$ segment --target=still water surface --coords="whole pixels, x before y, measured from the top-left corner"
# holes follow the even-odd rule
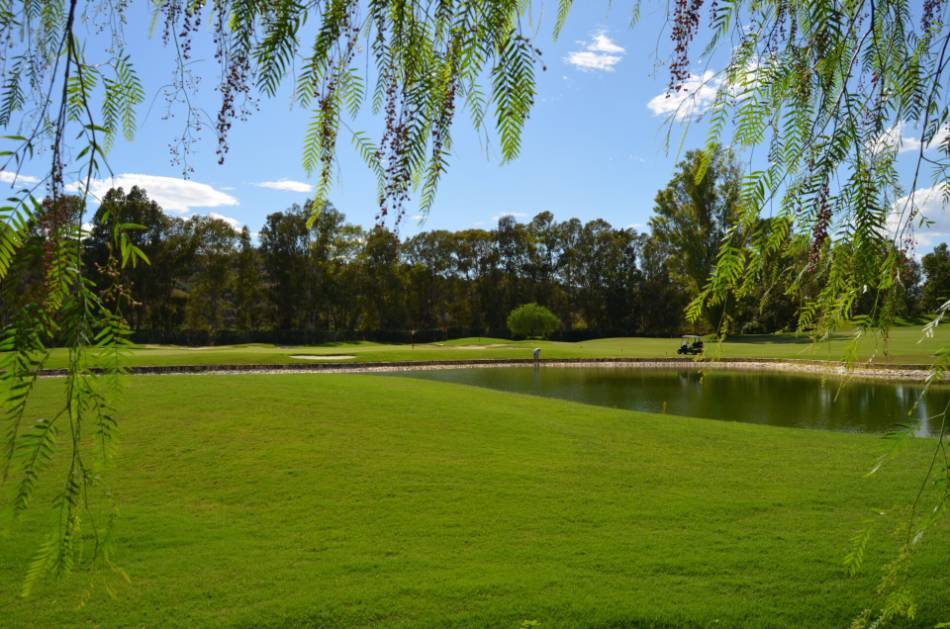
[[[923,385],[915,383],[874,381],[852,381],[770,372],[663,370],[616,368],[512,368],[478,368],[412,372],[405,374],[411,377],[479,386],[506,391],[550,397],[603,406],[687,416],[772,425],[854,432],[884,433],[901,424],[915,423],[917,434],[936,436],[940,429],[940,415],[950,400],[950,386],[933,387],[922,399]]]

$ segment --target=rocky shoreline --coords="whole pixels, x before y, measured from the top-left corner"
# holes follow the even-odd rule
[[[128,370],[129,375],[206,375],[344,373],[389,373],[470,368],[495,368],[537,366],[547,368],[600,368],[757,371],[782,372],[850,379],[896,380],[924,382],[932,376],[928,365],[887,365],[863,363],[853,365],[849,368],[839,361],[807,361],[780,359],[752,359],[740,358],[709,360],[682,358],[652,359],[648,358],[580,358],[575,359],[494,359],[442,361],[402,361],[367,363],[343,363],[252,365],[205,365],[134,367]],[[63,377],[67,370],[43,370],[42,377]]]

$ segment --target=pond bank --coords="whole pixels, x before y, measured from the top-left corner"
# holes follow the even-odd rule
[[[699,360],[687,358],[576,358],[570,359],[497,359],[400,361],[360,363],[278,364],[155,366],[129,367],[129,375],[196,375],[259,374],[344,373],[382,373],[447,369],[523,367],[538,364],[545,367],[560,368],[574,367],[712,370],[770,371],[786,372],[842,378],[913,381],[925,382],[931,375],[930,367],[926,365],[887,365],[860,363],[848,367],[839,361],[817,361],[752,358],[730,358],[711,360]],[[66,369],[46,369],[39,374],[44,377],[61,377],[67,374]]]

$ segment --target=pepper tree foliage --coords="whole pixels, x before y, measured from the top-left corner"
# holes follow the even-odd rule
[[[901,261],[914,246],[914,229],[930,220],[921,213],[919,192],[929,175],[932,185],[927,195],[939,196],[945,207],[950,200],[950,69],[950,8],[945,0],[925,0],[922,5],[902,0],[802,0],[727,1],[676,0],[672,8],[674,45],[670,89],[679,90],[688,78],[687,65],[703,20],[709,20],[709,37],[702,54],[730,45],[730,60],[718,79],[722,82],[710,110],[706,160],[712,160],[719,142],[760,151],[741,183],[736,220],[723,237],[715,267],[701,292],[687,308],[688,318],[697,319],[708,307],[727,306],[729,297],[749,297],[766,278],[768,260],[796,233],[810,235],[809,260],[799,271],[799,284],[818,274],[826,279],[816,297],[805,303],[799,314],[799,328],[821,339],[846,323],[855,326],[854,351],[861,337],[875,337],[883,351],[900,290]],[[950,496],[950,461],[945,448],[946,410],[928,474],[915,498],[896,559],[886,566],[878,588],[879,604],[856,617],[854,627],[879,626],[898,617],[915,615],[913,598],[902,581],[913,549],[947,507]],[[912,180],[904,189],[895,164],[902,128],[919,128]],[[850,573],[860,570],[873,525],[857,535],[845,561]],[[928,383],[945,372],[950,347],[942,347]],[[913,425],[895,432],[895,453],[913,434]],[[928,337],[950,307],[947,301],[923,333]],[[871,296],[870,314],[854,317],[854,307]],[[699,167],[696,180],[704,179],[704,168]]]
[[[701,54],[730,45],[730,60],[718,79],[722,82],[709,112],[707,160],[712,159],[718,142],[760,151],[741,184],[736,220],[723,238],[716,264],[704,288],[686,310],[694,320],[710,307],[727,305],[727,298],[750,296],[765,278],[768,259],[784,246],[790,233],[808,234],[811,242],[808,263],[797,272],[800,284],[817,275],[826,278],[819,292],[799,312],[799,327],[821,339],[846,323],[855,324],[855,349],[860,338],[872,335],[885,343],[899,292],[901,261],[913,246],[913,231],[929,219],[920,212],[918,191],[928,178],[945,206],[950,199],[950,100],[946,91],[950,84],[950,9],[946,0],[925,0],[921,6],[905,0],[782,0],[713,2],[678,0],[673,4],[671,91],[682,88],[702,21],[709,20],[709,37]],[[886,567],[879,586],[880,604],[855,619],[855,626],[878,626],[899,616],[913,616],[915,603],[901,581],[913,549],[948,505],[950,466],[942,428],[926,480],[916,496],[897,557]],[[919,128],[913,178],[904,189],[895,165],[901,128]],[[858,534],[845,563],[852,574],[861,568],[871,528]],[[930,381],[944,373],[950,347],[939,348]],[[869,315],[853,317],[854,305],[872,295]],[[914,434],[910,426],[895,433],[895,450]],[[950,307],[947,301],[923,334],[929,335]]]
[[[849,318],[855,300],[871,291],[876,305],[857,330],[883,334],[889,321],[900,256],[905,254],[920,216],[913,194],[928,173],[945,201],[949,198],[950,139],[940,131],[948,124],[947,94],[950,32],[947,0],[926,0],[919,8],[907,0],[670,0],[671,42],[670,91],[686,89],[692,55],[728,54],[730,61],[717,76],[718,95],[710,111],[709,160],[715,144],[763,148],[740,188],[736,221],[726,233],[714,272],[688,310],[690,317],[724,304],[728,294],[748,295],[770,256],[795,232],[811,234],[811,256],[802,278],[821,268],[827,280],[818,297],[801,311],[800,325],[822,336]],[[544,8],[541,0],[310,0],[160,0],[151,5],[164,42],[176,51],[176,84],[189,115],[178,144],[186,153],[202,118],[190,107],[190,60],[193,38],[211,36],[220,70],[220,107],[215,120],[219,160],[227,156],[230,125],[251,112],[256,95],[273,96],[293,72],[295,101],[313,113],[304,137],[303,163],[318,179],[316,208],[322,207],[332,183],[337,142],[347,134],[378,179],[380,218],[399,217],[414,190],[424,212],[431,208],[439,179],[447,169],[457,105],[463,105],[479,131],[492,114],[503,160],[514,159],[535,95],[534,73],[540,57],[522,23]],[[114,419],[98,385],[120,371],[117,360],[101,375],[90,368],[92,352],[120,352],[126,330],[121,314],[123,294],[98,295],[78,269],[84,206],[67,212],[65,172],[77,180],[84,196],[92,177],[108,173],[107,150],[119,133],[131,138],[145,94],[124,44],[126,1],[101,0],[1,0],[0,5],[0,125],[14,129],[0,166],[15,169],[48,148],[48,177],[31,187],[17,189],[0,213],[0,278],[29,254],[30,234],[41,234],[45,294],[3,333],[3,403],[8,423],[3,469],[20,469],[26,505],[41,464],[52,456],[53,436],[65,423],[72,463],[60,501],[61,521],[31,569],[31,577],[66,571],[77,556],[84,500],[99,477],[83,457],[90,422],[110,434]],[[64,413],[25,427],[25,404],[52,337],[64,339],[72,349]],[[898,122],[919,127],[917,166],[909,188],[901,190],[895,168],[896,148],[885,139]],[[114,234],[113,274],[145,258],[124,235],[132,229],[101,213],[93,219]],[[367,107],[385,123],[378,138],[351,129],[345,119]],[[107,42],[102,59],[86,60],[82,32]],[[558,0],[554,35],[559,32],[574,2]],[[48,204],[36,202],[34,192],[45,185]],[[942,136],[937,156],[926,150]]]
[[[764,147],[764,165],[744,176],[739,202],[739,216],[731,233],[745,236],[739,241],[727,237],[707,286],[687,310],[694,319],[706,307],[721,302],[728,293],[748,294],[760,279],[764,259],[781,246],[790,230],[811,233],[810,260],[801,277],[822,267],[829,275],[821,294],[800,312],[799,327],[824,335],[850,319],[855,303],[870,290],[881,294],[872,315],[858,323],[860,332],[883,332],[891,320],[901,256],[913,247],[913,230],[923,222],[915,193],[927,169],[945,204],[950,198],[950,142],[947,93],[950,33],[946,2],[927,0],[918,19],[913,16],[911,2],[870,0],[833,3],[818,1],[761,3],[744,16],[741,2],[710,7],[712,46],[736,28],[746,31],[723,74],[723,84],[710,111],[709,149],[724,139],[737,147]],[[895,164],[898,145],[893,136],[905,125],[919,127],[916,167],[909,190],[902,190]],[[676,19],[687,24],[680,32],[676,55],[686,55],[702,2],[677,3]],[[672,89],[683,79],[674,62]],[[830,238],[836,246],[825,247]]]

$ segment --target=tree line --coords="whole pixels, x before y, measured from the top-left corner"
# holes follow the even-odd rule
[[[765,280],[730,302],[708,310],[705,321],[687,325],[683,310],[706,282],[723,240],[744,238],[734,227],[740,172],[729,150],[719,150],[707,164],[705,178],[695,178],[702,152],[688,152],[667,186],[656,194],[649,235],[601,221],[557,220],[545,211],[524,223],[503,216],[493,229],[431,230],[403,239],[381,224],[368,229],[347,222],[344,214],[327,203],[310,225],[311,202],[269,214],[254,240],[247,226],[238,232],[227,222],[206,216],[170,217],[140,188],[110,190],[102,200],[92,230],[82,239],[82,262],[100,294],[118,301],[139,342],[216,343],[249,341],[312,342],[366,338],[389,341],[426,341],[459,336],[508,336],[507,315],[518,306],[533,302],[552,310],[561,324],[554,338],[574,339],[615,335],[670,335],[719,329],[726,317],[735,333],[758,333],[797,329],[802,307],[824,281],[821,267],[803,276],[813,245],[808,234],[783,234],[784,244],[764,260]],[[950,255],[945,244],[923,258],[923,268],[911,257],[902,254],[895,316],[913,317],[936,308],[950,292]],[[79,212],[78,199],[66,199],[57,209],[47,202],[31,232],[33,256],[22,256],[0,287],[4,320],[31,306],[42,292],[44,248],[43,215]],[[149,260],[119,270],[109,266],[112,231],[121,225]],[[873,294],[852,306],[853,314],[872,311]],[[764,218],[758,229],[773,228]]]

